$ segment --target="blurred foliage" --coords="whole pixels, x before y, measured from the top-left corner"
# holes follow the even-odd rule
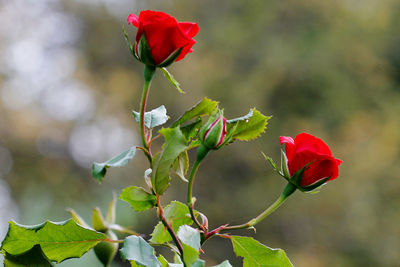
[[[259,151],[279,160],[279,135],[293,135],[305,131],[322,138],[332,149],[334,155],[344,161],[340,168],[340,177],[315,195],[294,194],[281,209],[258,225],[256,239],[269,246],[283,248],[295,266],[397,266],[400,260],[400,178],[400,104],[400,3],[394,0],[366,1],[345,0],[333,1],[303,0],[272,1],[250,0],[189,1],[177,0],[126,1],[118,17],[110,14],[102,1],[64,1],[60,5],[60,12],[73,15],[79,23],[80,35],[73,48],[79,54],[74,77],[92,89],[96,102],[95,114],[87,122],[50,120],[33,106],[20,110],[10,109],[0,101],[0,145],[10,150],[14,167],[4,179],[19,210],[18,222],[26,224],[38,223],[48,219],[59,221],[69,217],[63,207],[71,207],[88,218],[92,206],[105,207],[113,192],[130,185],[144,185],[145,157],[138,157],[126,168],[111,170],[103,184],[99,186],[90,175],[89,164],[85,168],[75,162],[68,148],[73,127],[112,117],[134,134],[139,130],[130,111],[139,107],[143,66],[131,57],[122,37],[121,25],[125,25],[133,38],[135,31],[125,24],[126,15],[145,9],[163,10],[183,21],[197,21],[200,27],[193,53],[169,69],[187,94],[181,95],[158,72],[150,93],[149,109],[164,104],[173,120],[204,96],[220,101],[227,117],[235,117],[247,113],[250,107],[257,107],[262,113],[273,116],[263,137],[255,141],[235,144],[211,154],[201,167],[195,184],[196,208],[208,215],[211,227],[226,223],[235,224],[245,222],[266,207],[279,195],[285,183],[271,170]],[[133,227],[136,231],[150,234],[156,221],[154,210],[138,215],[125,203],[119,203],[117,223]],[[235,258],[227,241],[215,238],[206,243],[204,258],[211,264],[220,262],[228,256],[234,266],[240,266],[240,260]],[[48,157],[38,151],[38,136],[44,130],[58,131],[57,140],[62,156]],[[185,184],[175,180],[163,199],[165,204],[174,199],[184,200]],[[0,87],[9,77],[0,75]],[[0,45],[3,58],[8,55]],[[99,156],[96,160],[100,162],[107,159]]]

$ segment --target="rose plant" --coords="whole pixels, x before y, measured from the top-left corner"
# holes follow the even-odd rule
[[[59,262],[72,258],[80,257],[92,248],[103,266],[110,266],[119,249],[121,257],[133,266],[166,267],[198,267],[205,266],[205,262],[200,257],[201,247],[209,239],[214,236],[231,240],[234,253],[243,259],[243,266],[293,266],[284,251],[267,247],[250,237],[232,235],[231,232],[240,229],[253,229],[255,225],[272,213],[292,194],[298,189],[303,192],[307,192],[318,189],[325,183],[338,177],[338,167],[342,162],[333,157],[330,149],[322,140],[306,133],[298,134],[295,139],[281,135],[280,143],[286,145],[281,157],[281,169],[277,166],[271,158],[264,156],[276,172],[288,182],[278,199],[258,215],[244,224],[234,225],[227,223],[213,229],[209,229],[209,219],[203,212],[195,209],[196,198],[192,194],[196,174],[204,158],[236,140],[248,141],[259,137],[265,130],[270,117],[262,114],[254,108],[246,115],[238,118],[226,119],[218,102],[205,98],[184,113],[166,128],[168,118],[165,106],[146,112],[149,90],[155,71],[161,69],[170,83],[180,90],[179,85],[165,67],[184,58],[191,51],[195,42],[192,38],[196,35],[199,29],[197,23],[179,22],[168,14],[154,11],[141,11],[138,18],[135,14],[129,15],[128,22],[137,28],[135,41],[132,45],[126,30],[124,34],[129,48],[133,56],[144,64],[144,84],[138,112],[133,111],[133,115],[140,127],[141,145],[135,145],[106,162],[93,164],[92,174],[100,183],[104,178],[108,168],[125,166],[139,150],[148,158],[149,167],[143,172],[147,188],[132,186],[127,187],[119,194],[119,199],[128,203],[136,211],[141,212],[155,208],[159,221],[149,239],[130,229],[117,224],[115,210],[116,196],[110,203],[106,216],[97,208],[93,208],[92,225],[87,224],[72,208],[68,210],[72,218],[64,222],[56,223],[49,221],[33,226],[25,226],[10,221],[7,235],[3,241],[1,249],[5,259],[5,266],[52,266],[54,262]],[[180,177],[187,185],[186,203],[175,201],[164,207],[160,200],[169,187],[172,175]],[[160,151],[153,153],[152,148],[153,141],[163,136],[164,142]],[[172,253],[165,257],[154,249],[160,246],[169,247]],[[195,160],[191,163],[187,153],[193,149],[197,150]],[[223,267],[232,266],[227,260],[216,266]],[[156,128],[161,126],[157,135],[152,135]]]

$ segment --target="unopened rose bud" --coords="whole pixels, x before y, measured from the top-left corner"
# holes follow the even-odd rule
[[[223,143],[227,133],[226,128],[226,118],[222,115],[220,115],[215,121],[210,124],[206,130],[202,139],[203,143],[203,145],[209,149],[218,149]]]

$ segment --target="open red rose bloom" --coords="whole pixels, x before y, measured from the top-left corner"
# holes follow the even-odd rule
[[[127,22],[138,28],[136,36],[136,41],[138,44],[143,34],[145,36],[152,55],[155,65],[161,64],[163,62],[176,51],[181,48],[183,49],[175,61],[178,61],[184,58],[186,54],[192,52],[192,47],[196,41],[192,39],[198,32],[199,28],[197,23],[187,22],[179,22],[174,18],[167,14],[162,12],[146,10],[141,12],[138,17],[131,13],[127,18]]]
[[[306,133],[301,133],[294,139],[291,137],[281,136],[279,140],[281,144],[285,143],[285,147],[287,159],[287,162],[289,173],[292,176],[306,165],[310,163],[303,174],[300,186],[309,186],[320,180],[328,177],[332,180],[337,178],[339,174],[338,166],[342,163],[342,161],[333,157],[330,148],[320,139]]]

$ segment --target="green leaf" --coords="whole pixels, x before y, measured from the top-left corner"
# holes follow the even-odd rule
[[[221,263],[218,265],[212,266],[215,267],[232,267],[232,265],[228,262],[230,261],[226,260],[225,261]]]
[[[184,92],[180,87],[180,86],[179,82],[175,80],[175,79],[168,71],[165,67],[163,67],[159,69],[163,70],[162,71],[164,75],[168,80],[180,93],[184,93]]]
[[[184,204],[180,202],[176,201],[172,201],[164,210],[164,214],[168,222],[171,224],[174,231],[177,232],[181,225],[191,225],[193,222],[190,216],[189,208]],[[149,240],[152,242],[161,244],[172,240],[172,238],[163,224],[160,221],[156,226],[152,234],[152,238]]]
[[[83,227],[78,224],[72,219],[62,222],[56,223],[48,221],[39,225],[29,226],[20,225],[14,222],[10,222],[8,232],[2,244],[2,250],[11,255],[20,255],[28,252],[36,245],[40,245],[44,255],[51,261],[61,262],[62,261],[69,258],[79,258],[91,248],[101,241],[107,238],[104,234]]]
[[[167,112],[165,107],[163,104],[162,106],[145,113],[144,117],[145,125],[148,128],[153,128],[164,124],[169,118],[169,116],[167,116]],[[133,114],[135,119],[139,124],[140,121],[140,113],[135,111],[132,111]]]
[[[43,253],[39,245],[35,245],[32,249],[25,253],[15,256],[5,252],[4,265],[6,267],[46,267],[53,266],[53,265],[47,258]]]
[[[198,251],[192,247],[188,245],[183,243],[182,245],[183,249],[183,259],[186,264],[186,266],[192,266],[198,259],[199,255],[199,251]]]
[[[227,121],[227,131],[228,135],[231,135],[231,140],[226,141],[231,142],[236,139],[240,140],[247,141],[254,139],[260,136],[260,134],[264,132],[268,121],[272,116],[264,116],[254,108],[245,116]]]
[[[177,232],[178,237],[182,243],[183,249],[184,260],[187,265],[188,266],[192,266],[193,263],[197,260],[199,256],[200,242],[200,232],[193,228],[187,225],[183,225],[179,227],[178,234]]]
[[[122,248],[120,249],[121,255],[124,260],[128,260],[140,266],[153,267],[161,267],[161,263],[156,259],[154,248],[149,245],[142,237],[134,235],[127,237],[124,241]],[[136,266],[133,263],[132,266]]]
[[[200,248],[200,244],[201,240],[200,236],[200,232],[193,228],[188,225],[182,225],[181,227],[180,225],[177,235],[178,237],[183,243],[188,245],[192,247],[198,251]]]
[[[197,117],[195,121],[186,125],[181,127],[181,130],[184,136],[189,140],[196,137],[198,134],[202,125],[202,121],[201,117]]]
[[[132,186],[124,189],[121,194],[120,199],[129,203],[133,210],[138,211],[143,211],[152,208],[157,205],[156,196],[145,191],[146,190],[140,187]]]
[[[187,149],[187,141],[178,127],[174,128],[164,128],[159,131],[164,137],[165,143],[161,152],[159,156],[155,157],[153,165],[153,170],[151,176],[153,187],[156,193],[160,195],[169,187],[170,177],[170,171],[173,164],[179,155]]]
[[[204,267],[205,265],[205,261],[200,259],[198,259],[190,266],[193,267]]]
[[[234,251],[236,255],[244,258],[243,263],[243,267],[271,266],[282,267],[291,267],[293,266],[282,249],[272,249],[262,244],[250,237],[236,236],[231,236],[231,239]]]
[[[94,163],[92,167],[92,176],[100,182],[101,182],[104,177],[106,174],[107,168],[112,167],[121,167],[127,164],[134,156],[136,151],[136,147],[134,146],[109,160],[105,162],[101,163]]]
[[[169,264],[167,260],[161,255],[159,255],[158,260],[161,264],[161,267],[169,267]]]
[[[217,106],[219,102],[211,100],[207,98],[203,98],[203,99],[189,110],[184,113],[177,121],[173,123],[172,127],[175,127],[184,123],[194,118],[205,115],[210,115]]]
[[[185,151],[181,153],[175,161],[172,168],[173,168],[174,173],[182,180],[185,182],[189,182],[188,181],[185,176],[188,170],[189,166],[189,158],[187,152],[188,151]]]

